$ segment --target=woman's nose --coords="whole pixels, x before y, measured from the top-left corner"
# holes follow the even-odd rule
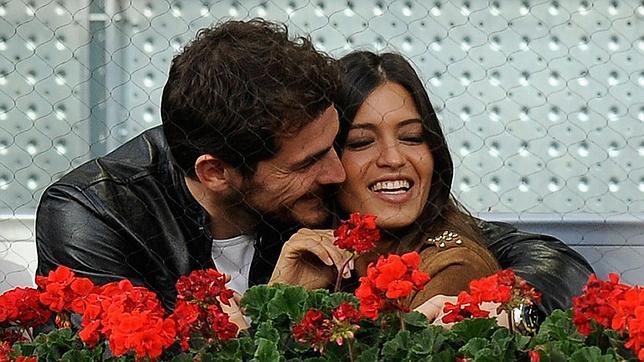
[[[379,156],[377,160],[377,165],[381,167],[399,168],[403,166],[406,162],[405,158],[400,149],[398,144],[388,144],[390,145],[385,145],[381,148]]]

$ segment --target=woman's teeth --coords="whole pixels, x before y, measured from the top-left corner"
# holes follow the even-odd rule
[[[379,192],[397,194],[407,192],[411,186],[409,181],[405,180],[397,180],[393,181],[385,181],[377,182],[370,187],[371,191],[375,192]]]

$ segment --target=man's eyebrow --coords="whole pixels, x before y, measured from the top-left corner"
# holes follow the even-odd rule
[[[321,158],[330,151],[332,147],[328,147],[315,153],[315,154],[308,156],[302,160],[298,161],[295,162],[291,167],[291,169],[298,169],[318,160]]]

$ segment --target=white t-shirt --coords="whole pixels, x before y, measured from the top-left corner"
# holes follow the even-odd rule
[[[231,281],[227,283],[227,287],[234,290],[243,295],[248,288],[250,268],[254,253],[254,245],[255,235],[240,235],[235,237],[227,239],[213,239],[212,252],[212,258],[218,271],[231,276]]]

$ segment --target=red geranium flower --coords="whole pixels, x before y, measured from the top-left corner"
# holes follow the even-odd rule
[[[81,323],[84,327],[79,333],[80,338],[89,346],[95,345],[103,335],[107,340],[114,356],[118,357],[130,352],[134,352],[137,359],[146,358],[154,359],[160,356],[163,350],[174,343],[176,334],[175,320],[164,318],[165,312],[155,293],[145,288],[135,286],[128,280],[122,280],[117,282],[112,282],[95,289],[95,292],[85,297],[85,309]]]
[[[636,311],[640,308],[644,308],[644,289],[640,287],[631,287],[622,293],[612,295],[610,300],[608,302],[615,312],[609,327],[616,330],[621,331],[625,330],[629,320],[635,317]]]
[[[177,335],[179,338],[180,345],[183,351],[187,351],[189,348],[189,342],[198,320],[200,316],[200,307],[190,302],[182,301],[178,301],[175,308],[170,318],[174,319],[177,327]]]
[[[511,300],[514,283],[514,273],[510,270],[505,271],[501,271],[490,276],[476,280],[470,282],[469,286],[471,294],[478,297],[479,301],[485,301],[501,303],[506,303]]]
[[[628,320],[628,327],[629,339],[625,342],[625,347],[631,349],[636,355],[640,361],[644,361],[644,305],[640,304],[635,310],[634,314],[632,318]]]
[[[9,343],[10,346],[17,342],[21,341],[25,341],[26,339],[25,337],[20,330],[11,328],[0,328],[0,341]]]
[[[230,305],[229,299],[233,297],[234,292],[225,286],[226,276],[213,269],[192,271],[189,275],[180,277],[176,284],[178,295],[176,308],[170,318],[174,320],[178,327],[177,333],[180,340],[180,346],[184,351],[189,349],[189,342],[193,335],[199,335],[203,338],[225,341],[235,337],[239,330],[238,326],[230,321],[228,315],[223,312],[219,303]]]
[[[528,353],[530,358],[530,362],[540,362],[540,354],[539,352],[534,350],[530,350]]]
[[[441,320],[445,323],[453,323],[461,321],[467,318],[484,318],[489,316],[489,312],[481,310],[479,306],[480,301],[476,298],[465,291],[461,291],[458,296],[456,304],[446,302],[443,310],[445,314]]]
[[[10,354],[12,350],[12,344],[8,342],[4,341],[0,341],[0,362],[10,361]]]
[[[368,318],[374,320],[378,319],[379,311],[384,308],[385,303],[383,299],[375,293],[372,287],[368,281],[361,279],[361,283],[359,287],[354,291],[355,296],[359,299],[360,303],[359,311],[360,311],[362,317]]]
[[[133,350],[137,359],[146,357],[154,359],[160,356],[164,349],[168,347],[174,343],[176,333],[174,321],[170,319],[165,319],[150,311],[134,311],[130,313],[124,312],[112,319],[114,323],[111,328],[111,332],[108,339],[110,349],[114,355],[118,357],[123,355]]]
[[[360,319],[360,313],[355,308],[352,304],[344,302],[340,304],[337,308],[332,311],[333,318],[339,321],[347,321],[351,323],[358,323]]]
[[[5,325],[17,324],[25,328],[33,327],[41,325],[47,322],[51,315],[51,311],[39,301],[39,291],[33,288],[15,288],[0,295],[0,326]]]
[[[49,272],[48,277],[40,276],[36,276],[36,283],[42,290],[40,297],[40,301],[54,311],[59,313],[65,310],[72,311],[79,314],[83,314],[85,305],[84,298],[93,292],[94,288],[94,284],[87,278],[76,277],[73,271],[67,267],[63,266],[59,266],[54,270]]]
[[[234,292],[225,286],[226,280],[226,276],[213,269],[207,269],[205,270],[195,270],[188,275],[181,276],[176,283],[176,287],[178,294],[177,300],[196,301],[202,302],[208,304],[216,304],[220,302],[230,306],[229,299],[233,297]]]
[[[208,307],[209,316],[208,320],[211,326],[212,331],[218,340],[222,341],[226,341],[232,339],[237,335],[238,331],[238,326],[229,320],[229,316],[225,313],[216,305],[212,305]]]
[[[333,320],[332,323],[333,325],[330,339],[340,346],[344,344],[345,340],[353,339],[356,331],[360,328],[358,324],[360,320],[360,312],[354,308],[352,304],[344,302],[332,311]]]
[[[449,313],[442,318],[443,322],[450,323],[462,320],[471,317],[487,317],[489,313],[480,309],[478,305],[482,302],[490,302],[501,303],[497,311],[505,310],[509,313],[514,308],[524,305],[530,305],[540,302],[540,293],[535,290],[521,278],[515,275],[513,271],[509,269],[505,269],[487,277],[471,281],[469,285],[470,293],[464,291],[459,294],[457,304],[445,303],[444,312]]]
[[[378,240],[381,238],[375,222],[376,217],[373,215],[365,215],[363,216],[356,212],[351,214],[349,220],[342,221],[340,226],[334,232],[335,239],[334,244],[340,248],[357,253],[362,253],[370,251],[374,249]]]
[[[310,309],[305,314],[302,321],[300,323],[293,326],[293,335],[295,340],[300,343],[311,345],[315,351],[323,352],[325,346],[330,340],[332,333],[332,329],[331,322],[327,319],[325,319],[322,311],[315,309]]]
[[[15,362],[38,362],[38,360],[36,356],[18,356],[17,358],[16,356]]]
[[[395,310],[408,311],[407,307],[402,304],[402,300],[410,295],[414,291],[421,290],[430,279],[428,275],[416,269],[420,263],[420,256],[414,251],[401,256],[393,254],[387,257],[381,256],[375,264],[371,263],[367,269],[367,276],[360,278],[360,285],[355,292],[356,297],[360,300],[360,310],[364,318],[377,319],[380,310]]]
[[[590,334],[592,327],[591,320],[595,320],[597,323],[605,328],[610,328],[616,312],[617,301],[621,299],[623,295],[630,287],[626,285],[619,283],[619,276],[614,273],[610,273],[608,282],[597,279],[595,273],[590,276],[581,296],[573,298],[573,322],[576,326],[580,334],[585,335]],[[623,329],[623,326],[618,327]]]

